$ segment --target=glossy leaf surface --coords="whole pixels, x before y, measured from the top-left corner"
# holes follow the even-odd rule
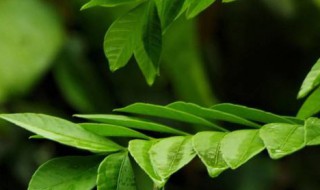
[[[310,118],[306,120],[305,125],[305,137],[306,145],[320,145],[320,119],[316,118]]]
[[[122,149],[122,147],[111,141],[100,136],[94,134],[82,128],[78,125],[68,121],[58,118],[41,114],[25,113],[27,114],[1,114],[0,117],[5,120],[17,125],[23,128],[46,138],[60,143],[78,148],[87,150],[95,152],[113,152]]]
[[[220,174],[225,170],[229,168],[227,164],[224,160],[220,149],[221,143],[221,141],[226,134],[227,133],[215,132],[201,132],[194,135],[193,140],[193,144],[195,151],[207,168],[208,172],[211,177],[216,177]]]
[[[302,84],[302,85],[298,94],[298,98],[302,98],[309,94],[314,88],[320,84],[320,58],[315,64],[307,75],[305,79]]]
[[[312,116],[320,111],[320,87],[318,87],[305,101],[301,107],[298,112],[297,117],[301,119],[305,119]]]
[[[304,134],[304,127],[299,125],[282,124],[272,123],[273,124],[268,124],[264,126],[260,129],[260,135],[268,151],[271,158],[276,159],[283,157],[292,153],[304,147],[305,143]]]

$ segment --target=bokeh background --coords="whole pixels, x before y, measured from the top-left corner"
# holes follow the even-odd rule
[[[108,64],[103,52],[103,41],[105,32],[114,19],[127,11],[132,7],[96,8],[80,11],[80,7],[84,4],[85,0],[0,0],[0,113],[31,112],[50,114],[72,120],[73,113],[109,113],[115,108],[124,106],[137,101],[164,104],[179,100],[193,102],[205,106],[209,106],[219,102],[231,102],[259,108],[284,115],[295,115],[302,102],[295,99],[303,78],[320,56],[320,0],[239,0],[232,3],[223,4],[218,0],[213,5],[194,20],[179,19],[173,24],[164,37],[164,49],[161,62],[161,75],[151,87],[147,85],[133,59],[125,68],[113,73],[108,70]],[[209,178],[204,167],[197,159],[173,176],[168,185],[167,190],[221,189],[227,190],[320,190],[320,147],[309,147],[291,156],[275,161],[269,160],[266,151],[235,171],[227,171],[215,179]],[[53,157],[71,155],[87,155],[88,153],[70,148],[45,140],[28,140],[30,133],[0,120],[0,190],[26,189],[31,176],[38,166]],[[138,179],[142,190],[149,190],[150,181],[136,166]]]

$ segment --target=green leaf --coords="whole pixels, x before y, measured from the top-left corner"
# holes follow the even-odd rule
[[[298,112],[297,117],[301,119],[305,119],[309,117],[314,115],[320,111],[320,87],[318,87],[305,101],[301,107]]]
[[[100,136],[94,134],[82,128],[78,125],[68,121],[58,118],[41,114],[24,113],[26,114],[1,114],[0,117],[1,118],[7,121],[15,124],[23,128],[46,138],[60,143],[78,148],[87,150],[95,152],[114,152],[122,149],[122,147],[111,141]]]
[[[211,109],[216,110],[222,111],[228,113],[233,114],[246,119],[258,122],[265,123],[289,123],[294,124],[294,122],[281,116],[272,113],[257,109],[253,108],[250,108],[245,106],[228,103],[221,103],[223,104],[218,104],[211,107]]]
[[[260,136],[262,139],[268,151],[271,158],[276,159],[283,157],[292,153],[304,147],[305,146],[304,133],[304,129],[301,125],[297,125],[273,123],[272,124],[268,124],[264,126],[260,129]]]
[[[99,114],[93,114],[91,115],[73,115],[76,117],[82,118],[94,121],[111,124],[123,126],[125,127],[137,129],[151,131],[166,133],[170,133],[178,135],[188,135],[188,133],[175,129],[169,127],[165,125],[160,124],[149,121],[127,116],[118,115],[104,114],[105,115]]]
[[[193,148],[192,144],[192,140],[191,136],[180,136],[178,137],[171,137],[160,140],[153,145],[149,151],[150,158],[152,163],[153,167],[159,176],[164,180],[166,180],[174,173],[190,162],[195,156],[196,154]]]
[[[104,47],[105,53],[108,59],[110,68],[111,71],[115,71],[120,68],[126,65],[131,57],[138,41],[140,37],[140,32],[142,22],[141,21],[141,16],[145,10],[145,3],[140,5],[118,19],[110,26],[106,34],[104,42]]]
[[[138,140],[133,140],[129,142],[129,144],[128,149],[131,155],[139,166],[142,168],[153,181],[159,187],[164,185],[166,181],[160,178],[158,174],[153,167],[149,154],[149,150],[150,150],[152,146],[156,141]]]
[[[308,118],[305,122],[305,137],[306,145],[320,145],[320,119],[316,118]]]
[[[156,105],[145,103],[135,103],[123,108],[115,109],[115,111],[125,112],[130,113],[141,114],[145,115],[158,117],[171,119],[179,121],[186,122],[194,124],[198,124],[206,126],[213,128],[217,130],[226,131],[226,129],[224,129],[213,123],[207,120],[194,115],[165,106]]]
[[[20,1],[22,0],[1,0],[0,3],[0,64],[0,104],[2,105],[11,98],[27,94],[33,86],[48,71],[63,43],[64,33],[63,25],[53,8],[47,2],[36,0]]]
[[[207,8],[213,3],[216,1],[214,0],[189,0],[190,4],[189,2],[189,7],[187,11],[187,17],[188,19],[192,18],[196,16],[201,12]]]
[[[224,159],[230,167],[230,168],[235,169],[237,168],[262,151],[265,147],[262,140],[260,139],[259,134],[259,130],[238,130],[227,134],[222,140],[221,143],[221,151]]]
[[[98,170],[97,186],[97,190],[136,190],[136,186],[134,177],[134,173],[127,152],[122,152],[118,153],[112,154],[106,157],[101,163]]]
[[[101,136],[110,137],[130,137],[137,138],[148,139],[152,138],[144,134],[128,128],[120,126],[108,124],[92,123],[81,123],[80,126],[85,129],[91,132]]]
[[[126,4],[135,3],[143,1],[144,0],[92,0],[90,1],[81,7],[81,11],[82,10],[97,6],[112,7],[118,6]]]
[[[202,107],[192,103],[180,102],[174,102],[176,103],[169,104],[168,107],[178,110],[186,112],[197,116],[203,118],[209,119],[220,120],[239,124],[256,128],[260,128],[260,125],[232,114],[231,114],[217,110],[210,109]]]
[[[168,27],[180,14],[182,9],[185,2],[185,0],[155,0],[158,10],[161,20],[162,26],[164,30],[165,31]]]
[[[40,166],[34,174],[29,184],[28,190],[42,190],[46,189],[55,190],[64,190],[68,189],[85,190],[92,189],[96,184],[97,170],[102,157],[96,156],[89,156],[85,157],[77,156],[71,156],[67,157],[57,158],[53,159]]]
[[[220,174],[225,170],[229,168],[227,164],[224,160],[220,149],[221,143],[221,141],[226,134],[227,133],[215,132],[201,132],[194,135],[193,140],[193,145],[195,150],[197,154],[205,165],[207,169],[210,176],[212,177],[216,177]]]
[[[320,59],[317,60],[317,61],[310,71],[307,75],[305,79],[302,84],[302,85],[298,94],[298,98],[302,98],[309,94],[312,90],[320,84]]]
[[[237,0],[222,0],[223,3],[228,3],[236,1]]]

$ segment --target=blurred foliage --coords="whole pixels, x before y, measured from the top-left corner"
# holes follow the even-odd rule
[[[239,0],[223,5],[218,0],[195,20],[189,21],[179,20],[170,27],[165,37],[160,76],[152,87],[147,86],[139,70],[132,59],[127,67],[116,73],[109,72],[102,44],[106,30],[116,17],[123,14],[131,7],[109,8],[94,8],[89,10],[79,11],[81,6],[87,1],[81,0],[64,1],[60,0],[1,0],[0,5],[0,112],[40,112],[69,118],[74,113],[109,113],[112,109],[138,101],[157,103],[167,103],[179,99],[207,105],[220,101],[237,103],[260,108],[282,114],[295,114],[301,103],[295,99],[302,80],[320,55],[320,0]],[[271,162],[263,156],[258,157],[235,171],[228,171],[216,179],[208,178],[205,169],[196,161],[173,176],[167,189],[247,189],[319,189],[320,167],[315,164],[319,159],[320,153],[318,148],[308,148],[294,155],[276,162]],[[84,153],[46,141],[38,140],[25,142],[30,133],[0,123],[0,189],[24,189],[36,167],[53,156],[76,154],[80,155]],[[141,181],[145,181],[145,177],[143,173],[136,178]]]

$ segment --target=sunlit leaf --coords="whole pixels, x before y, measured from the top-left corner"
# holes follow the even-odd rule
[[[149,151],[151,162],[155,170],[162,179],[166,180],[174,173],[190,162],[194,158],[196,154],[193,148],[192,143],[192,138],[189,136],[181,137],[171,137],[160,140],[153,145]]]
[[[110,137],[130,137],[146,139],[150,139],[150,137],[132,129],[120,126],[108,124],[94,123],[83,123],[79,124],[81,127],[91,132],[101,136]]]
[[[186,112],[197,116],[202,118],[218,120],[230,122],[252,127],[258,128],[261,126],[260,125],[235,115],[220,111],[202,107],[192,103],[180,102],[174,102],[176,103],[169,104],[168,107],[178,110]]]
[[[227,164],[224,160],[220,149],[221,143],[221,141],[226,134],[227,133],[217,132],[201,132],[194,135],[193,140],[193,145],[195,150],[197,154],[205,165],[207,169],[210,176],[212,177],[216,177],[220,174],[225,170],[229,168]]]
[[[316,118],[310,118],[305,121],[305,137],[306,145],[320,145],[320,119]]]
[[[303,126],[297,125],[284,124],[272,123],[273,124],[268,124],[264,126],[260,129],[260,136],[262,139],[268,151],[271,158],[276,159],[283,157],[292,153],[304,147],[305,143],[304,134],[304,130]]]
[[[263,142],[259,136],[259,130],[238,130],[227,134],[222,140],[221,143],[221,151],[224,159],[227,163],[232,169],[236,169],[237,168],[262,151],[265,147],[263,143]]]
[[[298,98],[302,98],[309,94],[314,88],[320,84],[320,59],[318,59],[318,60],[307,75],[305,79],[302,84],[302,85],[298,94]]]
[[[111,7],[113,7],[117,6],[131,3],[135,3],[143,1],[144,0],[92,0],[90,1],[81,7],[81,11],[82,10],[93,7],[98,6]]]
[[[115,21],[109,28],[106,34],[104,42],[104,50],[109,62],[109,66],[111,71],[115,71],[120,68],[126,65],[131,57],[136,46],[137,42],[140,38],[140,34],[139,32],[141,28],[141,17],[145,9],[145,4],[142,4],[132,10]]]
[[[1,118],[7,121],[15,124],[23,128],[46,138],[60,143],[78,148],[87,150],[95,152],[113,152],[122,149],[122,147],[111,141],[100,136],[94,134],[82,128],[78,125],[68,121],[58,118],[41,114],[24,113],[26,114],[1,114],[0,117]]]
[[[171,119],[179,121],[186,122],[194,124],[198,124],[210,127],[215,129],[218,130],[226,131],[226,130],[207,120],[197,116],[181,111],[174,109],[169,107],[151,104],[145,103],[136,103],[134,104],[133,104],[123,108],[115,109],[115,111],[125,112],[130,113],[141,114],[145,115],[158,117]]]
[[[185,0],[155,0],[156,4],[159,11],[159,14],[160,16],[163,29],[166,30],[167,28],[179,15],[180,14],[184,4]]]
[[[106,157],[101,163],[98,170],[97,187],[98,190],[136,190],[136,186],[134,177],[134,173],[127,152],[122,152],[118,153],[112,154]]]
[[[138,140],[133,140],[129,142],[129,146],[128,149],[131,155],[139,166],[140,166],[153,181],[159,187],[164,185],[166,181],[159,176],[157,172],[154,168],[150,158],[149,152],[152,146],[156,141]]]
[[[85,190],[92,189],[96,184],[97,170],[100,162],[103,159],[99,156],[89,156],[85,157],[77,156],[72,156],[68,157],[57,158],[53,159],[40,166],[34,174],[29,184],[28,190],[43,190],[47,189],[54,190],[64,190],[68,189]]]
[[[211,107],[211,109],[217,110],[225,112],[236,115],[243,118],[254,121],[264,123],[293,123],[294,125],[294,122],[281,116],[272,113],[257,109],[253,108],[250,108],[245,106],[228,103],[221,103],[223,104],[218,104]]]
[[[104,114],[92,114],[90,115],[74,115],[77,117],[86,119],[99,122],[110,124],[118,125],[130,128],[143,130],[159,132],[164,133],[170,133],[178,135],[184,135],[188,134],[184,132],[179,130],[168,127],[168,126],[149,121],[127,116],[118,115]]]
[[[314,115],[320,111],[320,87],[318,87],[305,101],[301,107],[298,112],[297,117],[301,119],[305,119],[309,117]]]

